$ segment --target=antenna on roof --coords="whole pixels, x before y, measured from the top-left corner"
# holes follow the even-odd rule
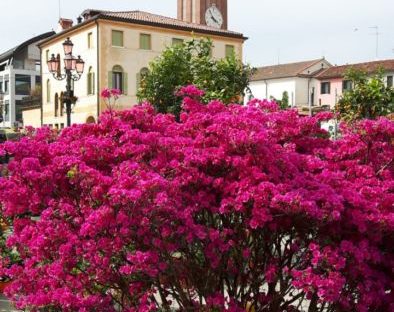
[[[378,26],[374,26],[372,27],[368,27],[371,29],[375,29],[375,33],[371,34],[376,36],[376,58],[378,61],[379,55],[379,36],[382,34],[379,32],[379,28]]]
[[[58,7],[59,21],[61,17],[61,0],[58,0]]]

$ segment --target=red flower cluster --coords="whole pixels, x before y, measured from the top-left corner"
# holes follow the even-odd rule
[[[331,141],[319,125],[320,117],[299,117],[295,111],[279,111],[273,103],[256,101],[245,107],[237,105],[226,106],[218,102],[202,105],[192,96],[185,99],[184,110],[178,123],[171,115],[156,114],[150,105],[142,105],[127,111],[104,114],[99,123],[74,126],[57,135],[45,128],[23,138],[17,143],[7,143],[1,148],[14,157],[8,167],[10,175],[0,179],[0,198],[3,214],[13,219],[14,231],[6,244],[17,249],[24,263],[2,267],[2,273],[13,278],[8,293],[20,309],[68,311],[157,311],[174,307],[184,311],[245,311],[247,307],[259,311],[302,311],[309,306],[311,311],[394,311],[393,280],[394,255],[392,244],[394,237],[394,148],[393,144],[394,124],[390,120],[364,121],[352,128],[343,128],[341,140]]]

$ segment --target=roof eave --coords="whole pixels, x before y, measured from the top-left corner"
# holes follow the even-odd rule
[[[152,22],[146,21],[136,20],[132,20],[124,18],[115,17],[111,17],[99,14],[88,20],[74,26],[66,30],[56,34],[50,37],[46,40],[44,40],[38,45],[40,48],[55,39],[77,29],[97,20],[101,19],[102,20],[107,20],[125,22],[142,25],[163,27],[171,29],[187,31],[192,32],[208,34],[232,38],[241,39],[245,41],[249,38],[242,35],[244,34],[228,33],[224,33],[219,31],[198,29],[194,29],[192,28],[174,25],[170,25]]]
[[[244,40],[248,40],[248,37],[243,36],[243,34],[231,33],[226,33],[218,31],[194,28],[175,25],[171,25],[154,22],[148,21],[141,21],[141,20],[117,17],[101,15],[96,16],[98,19],[109,20],[114,21],[127,22],[135,24],[160,27],[191,32],[194,32],[214,35],[235,38]]]

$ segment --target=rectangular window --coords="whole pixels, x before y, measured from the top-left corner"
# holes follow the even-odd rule
[[[147,50],[151,50],[151,35],[149,34],[140,34],[140,49]]]
[[[4,83],[4,92],[5,94],[9,94],[9,80],[5,80]]]
[[[117,47],[123,47],[123,31],[112,30],[112,46]]]
[[[226,57],[230,57],[234,55],[235,51],[235,49],[233,45],[226,45],[225,50],[225,55]]]
[[[174,46],[183,44],[184,40],[179,38],[173,38],[172,41],[172,45]]]
[[[352,81],[348,80],[344,80],[342,83],[342,90],[344,91],[348,91],[352,90]]]
[[[0,92],[4,91],[3,90],[3,81],[0,81]]]
[[[93,95],[95,93],[94,86],[94,73],[90,71],[87,75],[88,84],[87,87],[87,94],[89,95]]]
[[[393,86],[393,76],[387,76],[387,87],[392,88]]]
[[[16,100],[15,103],[15,120],[19,122],[23,122],[22,105],[23,105],[21,100]]]
[[[4,110],[4,119],[5,121],[9,121],[10,119],[10,108],[9,101],[7,100],[5,101]]]
[[[15,77],[15,94],[18,95],[28,95],[30,94],[31,84],[31,76],[29,75],[24,75],[16,74]]]
[[[123,93],[123,73],[121,72],[113,72],[112,81],[112,86],[114,89],[118,89],[122,91]]]
[[[330,94],[330,82],[322,82],[321,85],[321,94]]]
[[[92,49],[93,47],[93,33],[91,32],[89,33],[88,33],[87,37],[88,49]]]
[[[64,123],[61,123],[60,125],[60,129],[64,129]]]

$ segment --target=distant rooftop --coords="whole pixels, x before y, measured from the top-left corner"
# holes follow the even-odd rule
[[[318,59],[300,62],[283,64],[275,65],[271,66],[259,67],[254,74],[251,79],[252,81],[256,81],[268,79],[275,79],[293,77],[299,76],[303,71],[319,62],[323,61],[324,59],[323,57],[322,59]]]
[[[368,74],[372,74],[376,72],[381,68],[385,71],[394,71],[394,59],[390,59],[388,60],[384,60],[368,62],[354,64],[350,64],[338,66],[334,66],[322,72],[316,76],[317,79],[321,79],[343,78],[346,73],[349,69],[361,70],[364,71]]]
[[[22,49],[34,43],[38,44],[43,40],[55,34],[56,33],[52,31],[34,37],[28,40],[1,54],[0,55],[0,62],[2,62],[10,58],[16,53]]]

